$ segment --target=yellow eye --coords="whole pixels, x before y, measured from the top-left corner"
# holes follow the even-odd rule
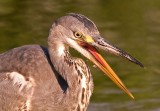
[[[75,32],[74,35],[76,38],[81,38],[83,36],[82,33],[78,32]]]

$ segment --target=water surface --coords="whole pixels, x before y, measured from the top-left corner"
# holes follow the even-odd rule
[[[102,36],[108,40],[112,43],[128,52],[141,61],[145,65],[145,69],[139,67],[123,59],[104,52],[105,51],[100,51],[104,57],[134,95],[136,99],[134,100],[131,99],[118,88],[97,68],[91,67],[94,65],[88,61],[85,62],[90,66],[94,79],[95,86],[94,91],[88,111],[160,111],[160,44],[159,46],[160,38],[160,0],[125,0],[121,1],[113,0],[88,0],[90,1],[82,0],[47,0],[41,1],[37,0],[31,1],[33,0],[0,0],[0,52],[3,52],[12,48],[27,44],[39,44],[47,46],[47,42],[46,42],[49,30],[53,21],[57,18],[70,12],[75,12],[83,14],[87,16],[95,22]]]

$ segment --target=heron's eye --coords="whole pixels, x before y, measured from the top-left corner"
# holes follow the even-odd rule
[[[82,33],[78,32],[75,32],[74,35],[76,38],[81,38],[83,36]]]

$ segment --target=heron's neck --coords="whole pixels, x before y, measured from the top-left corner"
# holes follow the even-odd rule
[[[54,42],[50,44],[49,45],[49,52],[52,63],[54,66],[54,67],[56,70],[57,71],[61,74],[64,72],[61,72],[62,70],[63,65],[65,64],[64,57],[66,54],[65,52],[69,51],[68,50],[66,46],[65,48],[65,45],[63,43],[59,42]]]
[[[88,68],[82,59],[78,59],[71,57],[68,51],[69,50],[67,46],[66,46],[62,43],[55,42],[49,45],[49,51],[51,60],[54,66],[57,71],[67,83],[68,84],[68,88],[66,94],[67,92],[67,97],[72,99],[69,101],[74,101],[74,104],[78,103],[76,107],[79,108],[86,109],[87,106],[89,102],[89,100],[93,90],[93,83],[92,79],[91,74]]]
[[[69,53],[69,47],[64,44],[60,42],[51,42],[53,43],[49,44],[49,52],[51,60],[52,63],[55,69],[62,78],[66,81],[68,86],[71,87],[73,87],[73,83],[78,81],[76,80],[78,79],[77,76],[75,69],[75,64],[74,66],[75,59],[72,57],[71,56]]]

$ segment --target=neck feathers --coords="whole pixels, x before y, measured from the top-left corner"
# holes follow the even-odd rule
[[[71,99],[67,101],[71,101],[75,104],[70,104],[73,105],[74,105],[75,109],[81,111],[81,110],[85,111],[89,103],[90,98],[93,91],[93,83],[91,74],[87,66],[83,60],[78,58],[73,58],[69,53],[68,47],[61,43],[55,42],[54,44],[52,41],[52,45],[49,45],[49,51],[51,60],[53,65],[59,76],[63,78],[62,84],[65,83],[66,83],[67,88],[65,93],[66,95],[66,99]]]

